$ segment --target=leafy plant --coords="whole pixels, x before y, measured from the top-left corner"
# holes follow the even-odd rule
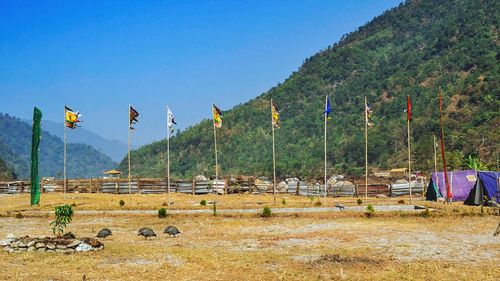
[[[285,197],[284,199],[283,197],[281,202],[283,206],[286,206],[287,203]]]
[[[358,198],[357,200],[357,204],[360,205],[363,203],[362,199]]]
[[[119,203],[119,204],[122,208],[125,204],[124,200],[120,200]]]
[[[367,204],[369,205],[367,206],[365,211],[365,215],[367,218],[371,218],[375,216],[375,209],[371,204]]]
[[[322,205],[322,204],[319,198],[318,199],[314,205],[318,207]]]
[[[267,207],[265,207],[264,206],[263,211],[261,215],[261,217],[266,218],[268,218],[272,216],[272,212],[271,208]]]
[[[67,225],[72,221],[72,217],[74,213],[72,208],[71,206],[66,204],[67,205],[61,206],[56,206],[55,209],[55,220],[49,224],[53,227],[52,228],[53,233],[59,237],[60,237]]]
[[[167,212],[166,208],[163,208],[163,207],[159,209],[158,212],[158,217],[161,218],[166,218],[167,216]]]
[[[200,205],[202,206],[206,206],[207,205],[207,201],[204,199],[200,201]]]
[[[21,212],[17,212],[15,216],[15,218],[22,219],[20,218],[24,218],[23,214]]]
[[[426,207],[425,210],[420,213],[420,216],[424,218],[429,218],[430,216],[430,212],[428,207]]]

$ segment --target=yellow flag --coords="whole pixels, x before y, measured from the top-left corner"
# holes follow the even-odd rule
[[[280,114],[276,106],[272,102],[272,125],[276,127],[277,128],[279,128],[280,116]]]
[[[212,109],[213,116],[213,120],[215,127],[220,128],[222,127],[222,120],[221,111],[218,107],[213,104]]]

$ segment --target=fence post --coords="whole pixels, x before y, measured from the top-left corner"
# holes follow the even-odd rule
[[[89,193],[92,194],[92,178],[90,178],[89,183],[90,187],[89,185]]]
[[[300,179],[297,183],[296,194],[298,196],[300,192]]]
[[[115,182],[115,194],[118,194],[118,179],[116,179]]]
[[[137,193],[140,194],[141,194],[140,181],[139,177],[138,179],[137,177]]]
[[[45,193],[44,186],[44,182],[42,177],[40,180],[40,185],[41,193]]]
[[[23,193],[24,191],[24,185],[22,180],[20,183],[20,193]]]
[[[196,195],[195,194],[196,180],[193,180],[192,183],[192,195]]]

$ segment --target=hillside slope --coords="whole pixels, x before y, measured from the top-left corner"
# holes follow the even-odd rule
[[[433,135],[439,127],[437,99],[438,87],[442,88],[444,97],[447,155],[451,169],[462,168],[466,156],[471,155],[488,164],[491,168],[498,169],[500,88],[500,42],[498,37],[500,17],[500,2],[493,0],[423,0],[407,2],[377,17],[356,31],[344,36],[339,42],[305,60],[304,64],[285,81],[256,98],[224,113],[224,126],[218,133],[219,161],[223,175],[233,174],[272,175],[270,114],[269,99],[273,99],[281,111],[282,125],[276,132],[277,173],[279,177],[290,176],[318,177],[322,174],[323,158],[323,115],[325,94],[331,97],[333,118],[329,124],[328,158],[331,171],[360,175],[364,168],[364,96],[372,104],[374,127],[369,129],[369,164],[371,168],[405,167],[406,163],[406,124],[405,119],[406,95],[410,95],[413,102],[412,143],[415,170],[430,170],[433,166]],[[213,128],[210,120],[204,120],[173,138],[171,145],[172,170],[175,176],[214,175]],[[132,154],[134,175],[151,176],[165,176],[166,148],[164,140],[143,147]],[[124,158],[119,167],[125,171],[126,162]]]
[[[4,114],[0,114],[0,158],[4,159],[8,166],[12,167],[16,175],[20,178],[28,178],[30,172],[32,128],[29,124],[17,118]],[[83,178],[100,176],[104,170],[113,168],[116,164],[107,156],[96,150],[89,145],[68,143],[67,151],[68,155],[67,172],[68,178]],[[54,176],[55,177],[62,177],[63,167],[63,140],[51,135],[43,130],[40,144],[39,159],[39,167],[40,175],[44,177]],[[43,120],[42,122],[42,131],[43,129]]]
[[[89,145],[93,147],[97,150],[105,154],[110,157],[114,161],[119,161],[123,159],[127,154],[128,149],[127,144],[121,142],[116,140],[109,140],[102,137],[90,131],[85,129],[84,127],[81,127],[76,130],[72,130],[72,131],[68,133],[69,141],[73,143],[81,143]],[[64,137],[63,124],[51,121],[44,120],[43,129],[49,133],[62,139]]]

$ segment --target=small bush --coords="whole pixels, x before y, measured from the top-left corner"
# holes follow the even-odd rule
[[[216,203],[214,200],[213,205],[213,215],[214,217],[217,216],[217,210]]]
[[[430,216],[430,212],[428,207],[426,207],[426,209],[422,212],[420,214],[421,217],[425,218],[429,218]]]
[[[168,206],[168,203],[167,202],[163,202],[162,205],[162,206],[166,206],[164,207]]]
[[[78,205],[76,203],[72,203],[71,205],[72,207],[76,207]]]
[[[119,204],[122,208],[125,204],[124,200],[120,200],[119,203]]]
[[[265,207],[264,206],[263,211],[261,216],[264,218],[268,218],[272,216],[272,213],[271,208],[267,207]]]
[[[314,205],[318,207],[322,205],[322,204],[319,199],[319,197],[317,201]]]
[[[200,201],[200,205],[202,206],[206,206],[207,205],[207,201],[204,199]]]
[[[49,224],[53,227],[52,228],[53,233],[60,237],[62,233],[63,233],[66,226],[71,222],[73,214],[74,213],[72,207],[67,204],[63,206],[59,206],[55,207],[55,220]]]
[[[398,202],[398,204],[405,204],[405,201],[402,199],[401,198]]]
[[[357,200],[357,204],[360,205],[363,203],[362,199],[358,198]]]
[[[312,204],[314,200],[314,196],[309,196],[310,201]]]
[[[161,218],[166,218],[167,216],[167,210],[164,208],[160,208],[158,211],[158,217]]]
[[[286,206],[287,203],[285,197],[284,199],[283,197],[281,202],[283,206]]]
[[[24,218],[23,214],[21,212],[17,212],[15,216],[15,218],[20,219]]]
[[[370,204],[366,207],[365,215],[367,218],[371,218],[375,216],[375,211],[374,207]]]

